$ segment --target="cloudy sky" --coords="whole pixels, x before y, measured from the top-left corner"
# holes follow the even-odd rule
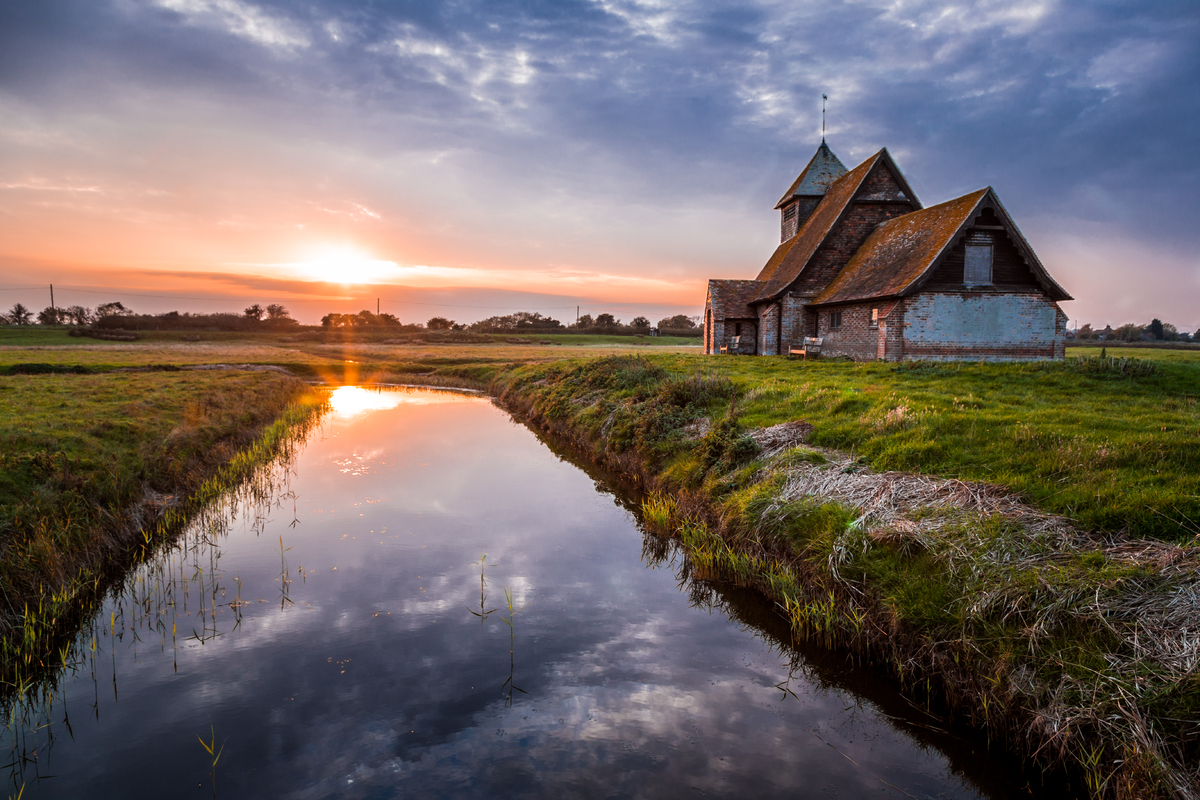
[[[1053,275],[1077,298],[1064,307],[1073,320],[1101,325],[1161,318],[1189,331],[1200,325],[1200,233],[1192,197],[1200,182],[1200,3],[1184,2],[806,0],[456,0],[440,3],[407,0],[0,0],[0,305],[48,306],[50,281],[60,305],[120,299],[140,311],[237,309],[250,302],[284,302],[302,321],[375,303],[410,322],[439,314],[465,321],[524,308],[571,319],[577,304],[587,313],[701,313],[707,277],[753,278],[778,241],[776,201],[820,142],[820,95],[829,94],[828,142],[849,167],[886,145],[926,206],[992,184]]]

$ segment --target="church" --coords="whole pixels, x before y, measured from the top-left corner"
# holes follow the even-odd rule
[[[849,171],[823,140],[812,159],[780,199],[781,242],[753,280],[709,280],[705,311],[705,352],[779,356],[803,345],[805,338],[822,338],[822,356],[847,356],[856,360],[1016,360],[1064,358],[1067,317],[1057,303],[1073,298],[1052,279],[990,186],[925,209],[885,147]]]

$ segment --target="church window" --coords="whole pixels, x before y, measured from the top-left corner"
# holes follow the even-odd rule
[[[992,260],[993,250],[990,245],[965,245],[964,275],[964,285],[990,285],[992,281]]]
[[[879,323],[879,308],[874,306],[871,310],[871,316],[870,327],[878,327]]]
[[[842,325],[842,311],[831,311],[829,314],[829,325],[830,329],[840,329]]]
[[[784,217],[785,221],[791,221],[797,216],[798,208],[798,203],[794,203],[784,208]]]

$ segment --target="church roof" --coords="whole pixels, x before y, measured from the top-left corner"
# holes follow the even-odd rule
[[[1071,297],[1052,280],[989,187],[937,205],[889,220],[879,225],[830,284],[812,301],[812,305],[853,302],[885,297],[901,296],[915,292],[932,272],[938,260],[971,225],[983,204],[995,208],[1035,276],[1049,296],[1056,300],[1067,300]]]
[[[796,279],[841,217],[876,164],[885,157],[891,162],[885,148],[834,181],[817,207],[795,236],[780,245],[757,277],[763,287],[756,299],[767,300],[790,285]]]
[[[781,198],[775,207],[779,208],[796,196],[819,196],[824,195],[832,183],[845,174],[847,169],[823,140],[808,164]]]
[[[708,289],[709,293],[709,302],[715,319],[757,319],[757,314],[749,305],[763,285],[760,281],[746,280],[710,280]]]

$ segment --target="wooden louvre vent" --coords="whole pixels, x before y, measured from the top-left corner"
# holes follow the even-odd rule
[[[965,245],[964,284],[977,286],[990,285],[992,281],[993,248],[990,237],[985,234],[977,234],[969,237]]]

